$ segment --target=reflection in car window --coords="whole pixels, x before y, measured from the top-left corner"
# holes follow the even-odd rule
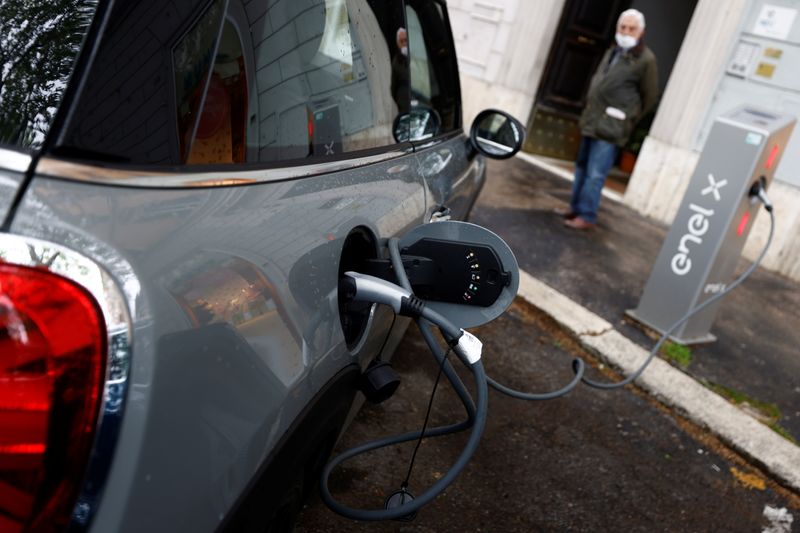
[[[399,108],[392,91],[392,58],[397,54],[396,31],[404,24],[402,3],[379,0],[286,0],[259,1],[229,0],[176,0],[166,4],[157,0],[139,0],[135,2],[115,2],[101,46],[69,128],[55,154],[138,164],[191,165],[253,163],[333,157],[343,153],[395,144],[392,127]],[[227,13],[221,14],[219,6],[228,3]]]
[[[192,141],[184,161],[190,164],[244,163],[246,152],[247,124],[248,78],[240,36],[237,29],[230,21],[226,21],[220,38],[211,77],[206,86],[202,109],[198,120],[194,127]]]
[[[380,18],[386,19],[391,7],[382,6],[388,2],[357,0],[319,0],[312,8],[303,10],[288,0],[281,0],[268,11],[263,3],[264,15],[254,26],[256,75],[259,107],[259,158],[263,161],[287,160],[315,156],[334,156],[343,152],[393,144],[392,122],[399,111],[391,90],[392,56],[396,29],[382,30]]]
[[[138,0],[134,2],[114,2],[98,51],[84,88],[73,110],[73,118],[62,138],[62,144],[55,148],[56,155],[141,164],[181,164],[182,158],[179,141],[176,77],[173,67],[173,53],[176,46],[210,9],[208,0],[176,0],[166,3],[160,0]],[[215,39],[222,20],[218,16],[211,30]],[[196,77],[202,80],[202,73]]]
[[[40,147],[60,105],[84,38],[90,27],[98,0],[77,1],[68,0],[1,0],[0,5],[0,142],[21,148],[36,150]]]
[[[409,7],[407,10],[407,21],[410,33],[410,48],[413,52],[410,59],[411,83],[412,99],[413,105],[426,104],[430,105],[432,93],[431,86],[433,83],[437,94],[436,79],[432,75],[431,71],[432,67],[429,60],[427,51],[423,37],[423,31],[419,19],[415,10]]]
[[[411,128],[412,140],[418,140],[455,130],[461,127],[461,117],[459,81],[453,46],[445,13],[439,3],[420,0],[409,0],[406,10],[408,32],[412,119],[427,125],[427,127]]]
[[[223,15],[224,3],[220,0],[215,0],[204,13],[177,43],[172,51],[177,113],[178,142],[182,161],[186,161],[192,142],[197,133],[201,108],[205,108],[204,99],[208,97],[207,87],[211,86],[217,89],[219,82],[214,83],[212,63],[216,55],[217,40]],[[223,121],[222,112],[215,112],[222,105],[214,98],[218,90],[211,90],[211,112],[206,113],[206,124],[208,120],[208,115],[214,115],[215,123]]]

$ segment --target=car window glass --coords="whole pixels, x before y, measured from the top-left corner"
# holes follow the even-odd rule
[[[461,127],[461,113],[459,97],[459,83],[454,51],[445,12],[437,2],[415,0],[407,3],[406,18],[408,27],[409,57],[412,120],[411,135],[412,140],[418,140],[453,131]]]
[[[176,0],[166,3],[160,0],[138,0],[134,2],[114,2],[95,58],[83,89],[72,109],[72,119],[54,150],[55,155],[121,163],[168,165],[181,164],[187,155],[209,74],[208,67],[214,59],[213,53],[224,17],[224,0]],[[186,70],[192,61],[198,72]]]
[[[417,105],[431,102],[432,92],[431,88],[432,83],[438,94],[438,87],[436,87],[436,80],[431,71],[432,66],[429,60],[420,21],[416,12],[413,8],[409,7],[407,11],[407,21],[409,33],[410,65],[410,70],[412,98],[412,104]]]
[[[62,142],[53,150],[58,155],[136,164],[193,165],[287,162],[302,164],[310,159],[336,157],[340,154],[396,144],[392,128],[402,102],[407,101],[407,80],[393,75],[392,59],[397,56],[396,33],[403,24],[403,3],[380,0],[275,0],[271,1],[217,0],[178,0],[165,4],[156,0],[114,3],[101,46]]]
[[[248,73],[245,67],[243,50],[238,28],[228,19],[223,25],[210,78],[206,84],[201,113],[198,120],[192,124],[194,135],[184,127],[182,139],[189,136],[193,139],[187,149],[184,161],[190,164],[207,164],[240,163],[246,160],[247,119],[248,103]]]
[[[306,8],[290,0],[280,0],[269,8],[263,3],[264,15],[254,26],[256,85],[258,93],[258,156],[261,161],[272,161],[335,156],[340,153],[394,144],[392,124],[399,111],[392,89],[392,55],[396,53],[394,32],[391,23],[393,9],[388,2],[360,0],[317,0],[312,7]]]
[[[221,127],[219,123],[228,118],[217,110],[222,106],[217,97],[221,83],[215,69],[218,62],[215,58],[217,53],[218,36],[223,16],[224,4],[222,0],[215,0],[204,13],[178,41],[171,51],[174,80],[179,153],[183,162],[187,160],[195,138],[200,133],[203,139],[211,128],[207,125],[212,119],[215,126]],[[205,115],[203,123],[206,126],[202,132],[197,132],[200,125],[201,109]],[[210,100],[206,106],[206,98]]]
[[[34,150],[40,148],[59,108],[76,60],[93,18],[97,2],[92,0],[85,1],[59,0],[32,0],[24,1],[2,0],[0,4],[0,143],[20,148]]]

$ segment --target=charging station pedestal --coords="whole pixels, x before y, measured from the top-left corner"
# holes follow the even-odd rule
[[[749,194],[752,185],[762,178],[769,184],[794,127],[796,117],[776,114],[745,105],[717,118],[712,127],[684,197],[648,280],[637,308],[626,312],[635,320],[662,333],[692,309],[723,290],[731,280],[739,258],[761,203],[752,201]],[[712,342],[717,339],[709,332],[722,300],[718,300],[693,316],[674,331],[670,337],[681,344]]]

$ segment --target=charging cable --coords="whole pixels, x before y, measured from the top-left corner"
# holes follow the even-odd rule
[[[582,381],[590,387],[601,389],[613,389],[622,387],[632,382],[642,374],[664,343],[676,329],[693,316],[729,293],[744,281],[749,278],[762,262],[772,243],[776,224],[772,205],[766,194],[763,181],[759,181],[758,191],[754,194],[751,190],[751,197],[756,198],[763,203],[770,217],[770,228],[767,240],[762,250],[758,256],[748,268],[722,291],[716,294],[690,310],[668,328],[661,336],[651,350],[647,358],[638,369],[627,377],[617,382],[598,382],[583,376]]]
[[[754,183],[749,193],[752,201],[760,201],[764,206],[770,217],[770,228],[767,240],[760,254],[746,270],[723,290],[690,310],[669,327],[661,336],[651,350],[644,362],[632,374],[617,382],[602,382],[593,380],[585,376],[585,362],[580,358],[573,359],[572,368],[575,375],[572,381],[562,388],[552,392],[544,393],[532,393],[519,391],[500,383],[487,375],[487,383],[496,390],[513,398],[534,401],[550,400],[561,397],[569,393],[581,382],[591,387],[599,389],[614,389],[622,387],[636,380],[649,365],[664,343],[674,331],[693,316],[729,293],[750,277],[762,262],[772,243],[776,224],[772,204],[766,192],[766,179],[762,177]],[[410,291],[410,285],[403,269],[399,254],[397,239],[390,239],[389,248],[395,272],[402,285]]]
[[[452,384],[468,413],[468,420],[462,423],[422,430],[375,440],[344,452],[330,461],[323,469],[320,486],[321,497],[325,504],[336,513],[351,519],[366,521],[377,521],[407,518],[432,501],[452,483],[466,466],[477,448],[485,426],[488,407],[488,391],[485,372],[480,357],[480,343],[472,336],[454,325],[442,315],[424,305],[423,301],[413,296],[409,288],[404,288],[378,278],[348,271],[341,281],[340,288],[349,299],[379,303],[391,306],[398,314],[415,317],[426,342],[440,365],[441,370]],[[384,509],[360,509],[348,506],[336,500],[329,490],[328,483],[331,473],[338,465],[351,458],[373,450],[419,439],[455,433],[466,429],[471,429],[467,443],[459,456],[444,476],[415,499],[407,490],[407,478],[399,491],[390,496]],[[449,345],[473,374],[476,390],[474,407],[471,398],[431,333],[428,322],[438,326]]]
[[[773,206],[766,193],[766,178],[762,175],[751,187],[749,194],[752,204],[759,200],[763,203],[766,210],[771,213],[773,210]]]
[[[674,331],[693,316],[729,293],[752,275],[761,263],[769,249],[773,240],[775,228],[775,217],[772,204],[767,196],[765,188],[766,180],[762,178],[752,186],[749,195],[755,201],[761,201],[770,217],[770,228],[767,240],[760,254],[746,270],[723,290],[690,310],[669,327],[661,336],[653,347],[645,360],[632,374],[617,382],[603,382],[592,380],[584,375],[585,363],[580,357],[573,360],[572,366],[575,376],[571,382],[561,389],[550,393],[534,394],[521,392],[496,382],[493,378],[487,377],[490,386],[502,393],[518,399],[529,400],[550,400],[566,395],[580,382],[594,388],[606,390],[621,388],[637,379],[649,365],[665,342]]]
[[[335,512],[348,518],[364,521],[403,520],[414,516],[418,510],[433,500],[449,486],[466,466],[477,448],[485,426],[488,407],[488,385],[509,396],[525,400],[550,400],[566,395],[582,382],[591,387],[605,390],[623,387],[638,378],[651,362],[663,344],[676,329],[693,316],[735,289],[757,269],[771,246],[776,224],[772,205],[765,191],[765,180],[760,180],[751,189],[750,196],[763,203],[770,216],[770,231],[764,247],[754,262],[724,290],[693,308],[678,320],[663,333],[639,368],[627,377],[617,382],[601,382],[592,380],[585,376],[586,363],[580,358],[573,359],[572,368],[575,375],[572,381],[557,391],[545,393],[528,393],[515,390],[486,376],[480,357],[480,343],[475,337],[454,325],[442,315],[427,307],[422,300],[415,297],[404,269],[399,250],[398,238],[389,239],[388,246],[392,265],[400,286],[379,278],[348,271],[340,283],[340,290],[351,300],[379,303],[390,306],[398,314],[414,317],[424,339],[440,366],[436,384],[443,373],[453,387],[467,412],[467,421],[428,429],[427,424],[433,397],[429,403],[424,426],[421,430],[375,440],[346,451],[333,459],[324,467],[320,485],[321,496],[326,505]],[[418,440],[406,477],[399,490],[392,494],[387,501],[384,509],[359,509],[342,504],[334,498],[329,489],[328,483],[332,470],[348,459],[378,449],[407,442]],[[471,428],[469,438],[462,452],[444,476],[416,498],[407,491],[408,482],[419,445],[424,438],[451,434]],[[431,332],[430,324],[438,326],[450,347],[472,372],[476,388],[475,403]]]
[[[573,359],[573,369],[575,376],[571,382],[559,390],[545,393],[528,393],[515,390],[500,383],[487,375],[487,381],[488,385],[502,393],[517,399],[535,401],[551,400],[565,395],[575,388],[580,383],[585,371],[585,362],[579,358]],[[392,238],[387,242],[394,273],[400,283],[410,294],[412,290],[410,282],[405,271],[399,249],[399,239]]]

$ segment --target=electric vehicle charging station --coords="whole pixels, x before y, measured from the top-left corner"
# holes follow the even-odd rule
[[[596,380],[585,375],[586,364],[580,357],[572,360],[573,380],[560,389],[548,392],[523,392],[499,383],[486,373],[482,363],[482,342],[462,327],[483,324],[499,316],[512,301],[519,285],[519,270],[514,254],[503,240],[488,230],[468,223],[449,221],[423,225],[413,230],[402,239],[388,239],[389,264],[380,258],[361,266],[377,275],[348,271],[340,277],[339,292],[343,302],[369,302],[390,306],[397,315],[413,317],[439,368],[421,430],[380,438],[342,452],[325,465],[320,480],[320,492],[323,502],[333,511],[348,518],[365,521],[413,520],[418,510],[432,501],[448,487],[469,463],[480,441],[487,420],[489,387],[507,396],[526,401],[552,400],[567,395],[581,383],[599,390],[619,389],[635,381],[645,370],[669,335],[688,320],[713,305],[748,278],[761,263],[774,237],[775,215],[766,192],[767,176],[760,175],[744,192],[744,202],[728,202],[731,216],[741,211],[742,220],[736,229],[737,237],[743,237],[751,221],[751,205],[763,204],[770,217],[770,231],[761,253],[743,273],[704,300],[691,307],[665,330],[639,368],[617,381]],[[359,508],[341,503],[330,491],[329,480],[332,470],[348,459],[379,449],[411,441],[417,441],[404,481],[386,497],[383,508]],[[410,490],[410,480],[417,451],[424,439],[468,431],[469,436],[461,452],[445,474],[417,497]],[[442,376],[446,377],[465,409],[466,420],[432,428],[428,424],[436,389]],[[387,374],[387,365],[374,365],[376,375],[368,380],[378,403],[391,396],[400,381]],[[758,142],[779,142],[789,137],[794,119],[774,117],[777,127],[771,132],[757,130]],[[708,232],[713,209],[706,207],[705,219],[696,217],[698,206],[690,203],[690,228],[703,235]],[[474,377],[474,394],[466,388],[447,357],[452,351]],[[775,144],[765,162],[763,149],[757,161],[768,170],[775,167],[781,144]],[[710,195],[716,203],[721,201],[720,189],[728,184],[715,181],[700,191],[700,196]],[[448,348],[444,350],[433,337],[432,326],[439,329]],[[741,251],[728,245],[728,260],[733,264]],[[742,114],[759,116],[761,112],[746,108]],[[741,124],[731,119],[731,123],[741,130]]]
[[[634,372],[617,381],[596,380],[585,374],[586,364],[580,357],[572,360],[573,379],[555,392],[525,392],[508,387],[487,375],[482,362],[482,342],[464,329],[484,324],[498,317],[512,303],[519,285],[519,268],[513,252],[499,236],[480,226],[464,222],[446,221],[423,224],[402,237],[387,240],[388,259],[382,254],[340,274],[338,295],[341,310],[356,302],[390,306],[396,315],[413,318],[439,367],[421,430],[376,439],[342,452],[323,467],[319,488],[322,500],[333,512],[358,521],[413,520],[418,510],[439,496],[470,462],[486,426],[489,387],[505,395],[525,401],[545,401],[565,396],[581,384],[600,390],[620,389],[640,377],[670,334],[674,338],[708,339],[719,300],[753,274],[767,252],[774,237],[775,215],[766,192],[796,119],[745,106],[717,119],[672,228],[656,262],[639,308],[628,313],[663,333],[646,358]],[[379,449],[416,440],[404,481],[386,496],[382,508],[355,507],[340,502],[328,487],[332,471],[348,459]],[[424,439],[462,432],[469,434],[463,449],[443,476],[416,496],[410,490],[410,480],[417,452]],[[361,390],[369,400],[378,403],[391,397],[400,381],[380,354],[362,374]],[[762,202],[770,217],[770,231],[760,255],[736,279],[730,280],[757,211]],[[428,422],[437,386],[444,375],[466,411],[466,420],[430,428]],[[453,353],[474,378],[473,392],[467,389],[447,356]],[[440,346],[431,330],[436,326],[447,348]]]
[[[771,182],[796,122],[795,116],[777,114],[746,105],[717,118],[713,125],[684,197],[650,275],[637,308],[626,312],[635,320],[663,334],[677,321],[707,300],[724,291],[729,284],[759,208],[757,197]],[[717,338],[709,332],[719,308],[719,298],[676,328],[669,337],[683,344],[713,342]]]

